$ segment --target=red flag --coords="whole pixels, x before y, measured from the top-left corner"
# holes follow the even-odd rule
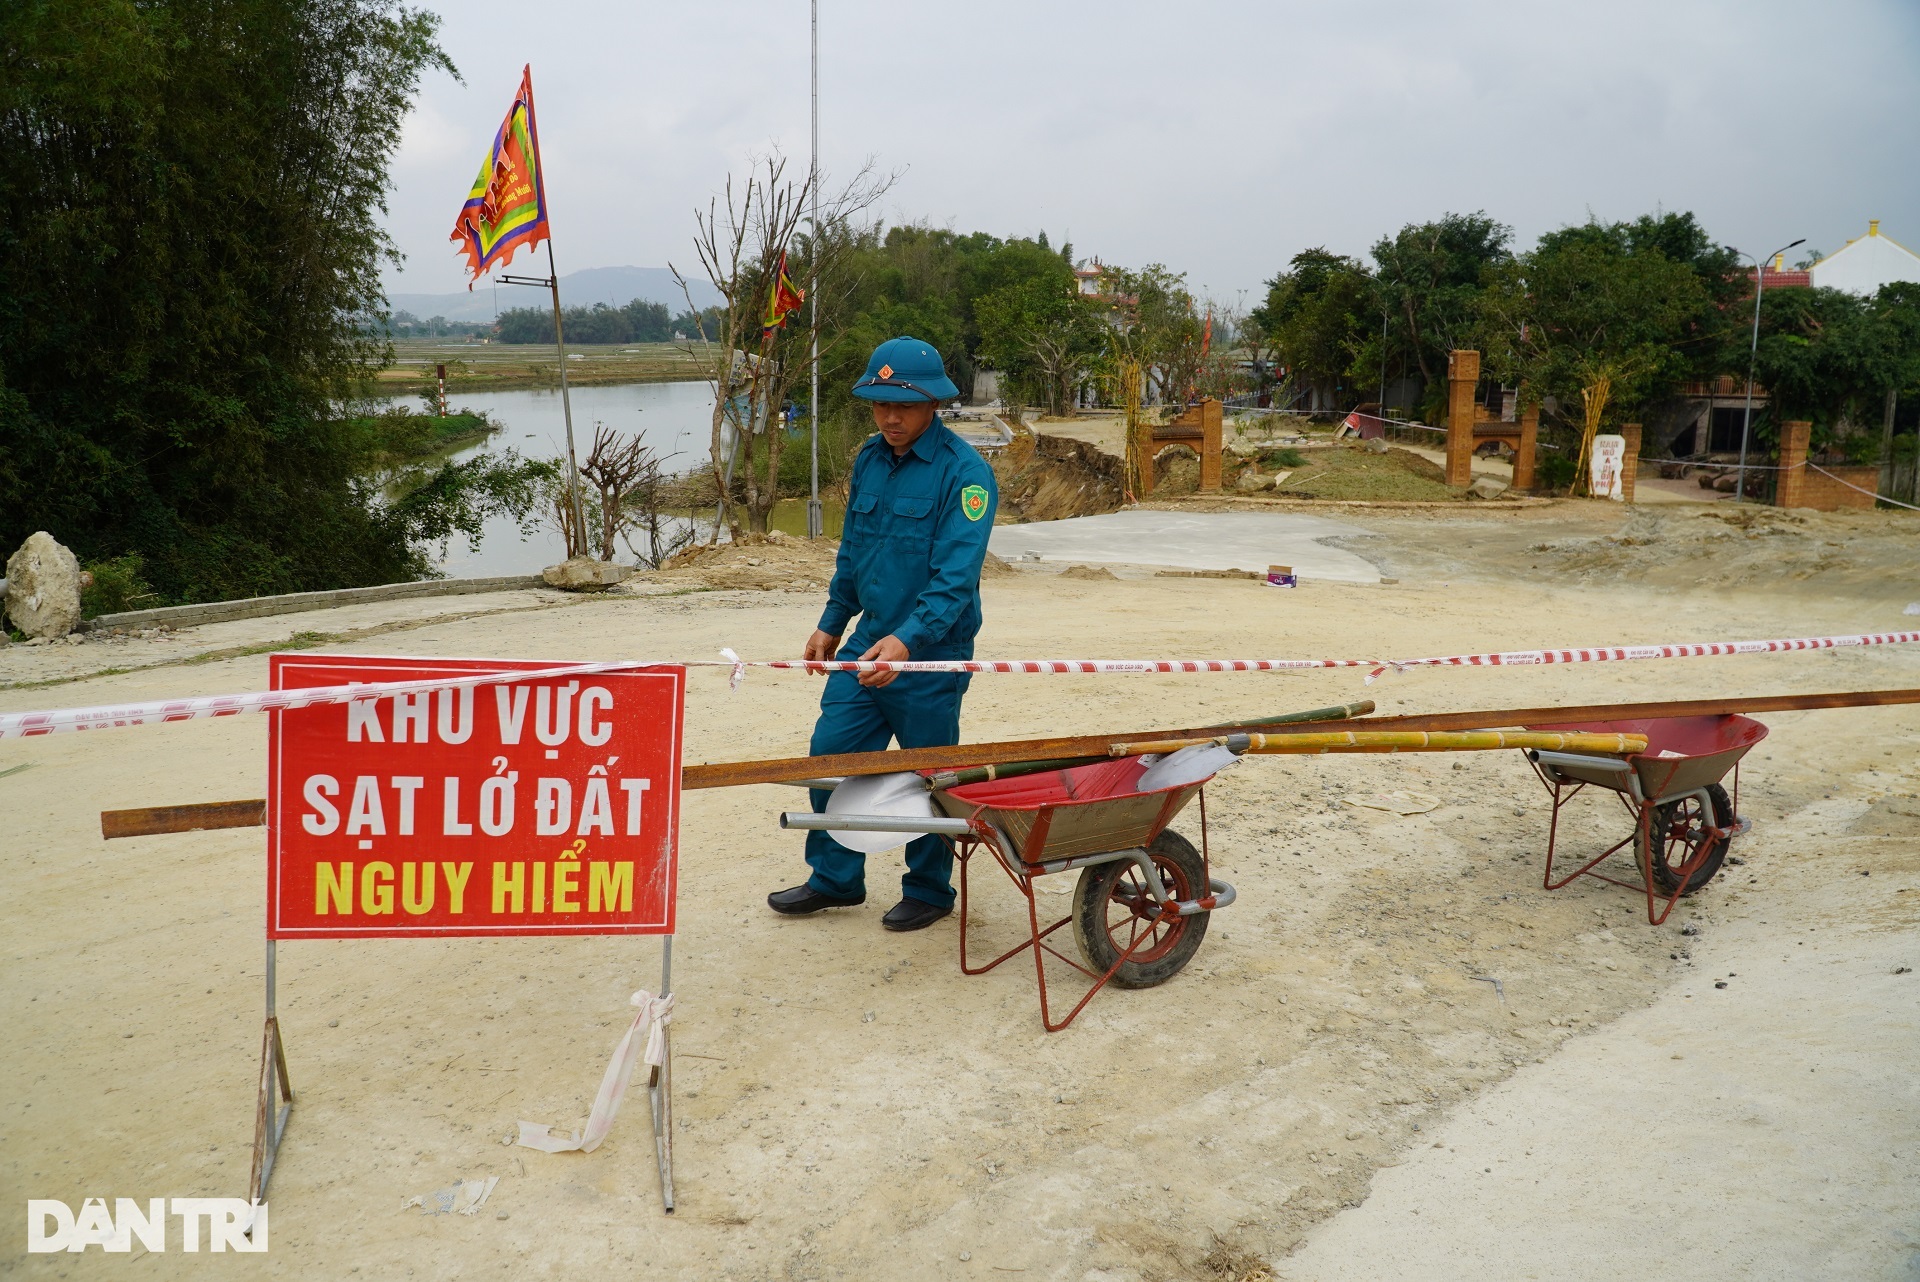
[[[771,289],[767,313],[763,323],[763,339],[769,339],[775,329],[784,327],[788,314],[802,306],[806,293],[795,286],[788,274],[786,265],[787,255],[782,251]]]
[[[458,216],[450,239],[460,244],[468,262],[470,284],[495,267],[507,265],[520,247],[530,248],[549,237],[548,216],[545,206],[529,63],[523,70],[523,81]]]

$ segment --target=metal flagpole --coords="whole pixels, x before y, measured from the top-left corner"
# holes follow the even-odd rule
[[[819,539],[824,533],[823,509],[819,495],[819,395],[818,262],[821,251],[818,218],[818,0],[811,0],[811,127],[810,186],[812,246],[809,292],[811,343],[810,445],[811,451],[810,494],[807,510],[807,532],[809,539]]]
[[[546,243],[549,259],[549,279],[552,301],[566,437],[570,504],[580,541],[580,554],[588,553],[587,535],[581,501],[575,442],[570,409],[570,400],[557,273],[549,234]]]

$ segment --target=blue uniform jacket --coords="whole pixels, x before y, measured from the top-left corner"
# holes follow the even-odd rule
[[[839,637],[857,613],[861,622],[845,649],[856,656],[890,633],[900,639],[913,659],[970,659],[982,618],[978,583],[997,506],[997,485],[987,462],[937,418],[899,459],[877,433],[856,455],[837,563],[819,629]]]

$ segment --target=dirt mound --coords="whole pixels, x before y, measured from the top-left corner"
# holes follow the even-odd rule
[[[1117,581],[1117,576],[1104,567],[1089,566],[1082,564],[1075,564],[1062,572],[1060,577],[1070,579],[1100,581]]]
[[[832,577],[839,545],[837,541],[795,539],[775,531],[765,535],[744,535],[739,541],[689,549],[671,560],[662,570],[641,577],[645,581],[697,585],[718,589],[786,590],[799,591],[823,590]]]
[[[1187,446],[1175,444],[1165,447],[1156,454],[1154,465],[1155,478],[1154,497],[1159,498],[1198,493],[1200,478],[1200,459],[1198,453]]]
[[[1002,520],[1033,521],[1053,520],[1117,511],[1124,504],[1123,462],[1090,442],[1017,430],[1014,442],[994,459],[993,464],[999,486]]]
[[[1010,564],[995,554],[988,552],[983,563],[981,574],[981,579],[1011,577],[1019,573]]]

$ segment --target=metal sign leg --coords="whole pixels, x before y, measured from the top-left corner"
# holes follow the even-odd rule
[[[671,1215],[676,1207],[672,1176],[671,1048],[671,1024],[662,1029],[664,1054],[662,1064],[651,1069],[648,1086],[650,1110],[664,1210]],[[673,941],[671,935],[663,937],[662,976],[660,994],[663,998],[671,994],[671,957]]]
[[[263,1201],[281,1140],[284,1134],[293,1099],[276,1012],[276,966],[275,941],[269,940],[266,946],[266,1009],[256,1114],[256,1128],[248,1195],[251,1202]]]

